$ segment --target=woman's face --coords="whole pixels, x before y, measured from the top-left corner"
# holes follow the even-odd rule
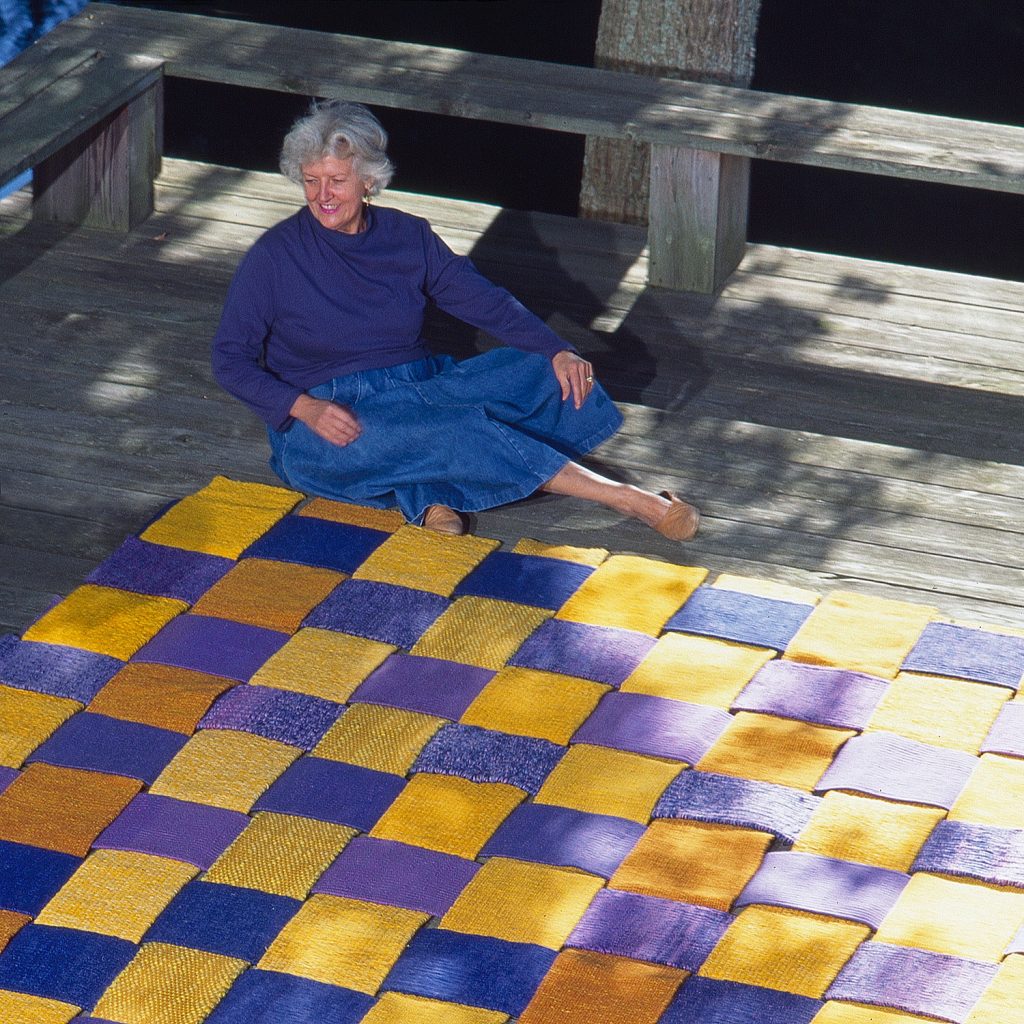
[[[352,157],[340,159],[332,156],[328,156],[302,167],[304,189],[308,207],[316,219],[326,228],[352,234],[362,230],[362,217],[363,199],[371,182],[358,176],[353,169]]]

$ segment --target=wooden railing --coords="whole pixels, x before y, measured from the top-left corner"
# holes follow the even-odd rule
[[[370,104],[611,138],[629,138],[651,145],[649,275],[651,284],[700,292],[715,293],[737,266],[746,246],[749,159],[756,158],[1007,192],[1024,193],[1024,128],[1014,127],[630,74],[191,15],[92,3],[79,15],[62,24],[0,74],[6,97],[8,79],[22,60],[44,78],[51,67],[53,84],[29,97],[24,72],[20,73],[26,110],[41,102],[60,77],[56,71],[76,53],[97,69],[144,58],[167,75],[323,97],[338,97]],[[29,115],[6,112],[0,99],[0,175],[7,170],[9,147],[17,147],[17,138],[9,138],[8,118]],[[84,96],[92,92],[94,74],[85,68],[62,73],[80,75]],[[159,134],[159,103],[148,99]]]

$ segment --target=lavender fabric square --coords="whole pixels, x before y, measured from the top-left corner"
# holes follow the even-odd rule
[[[404,778],[362,767],[304,755],[294,762],[268,789],[255,804],[253,811],[264,810],[296,815],[353,827],[363,831],[370,830],[406,784]]]
[[[889,681],[863,673],[848,670],[808,665],[793,661],[775,659],[761,668],[732,704],[733,711],[754,711],[829,726],[861,730],[865,727],[889,686]]]
[[[12,635],[0,636],[0,683],[16,688],[72,699],[86,704],[125,664],[118,659],[73,647],[32,641],[23,641]]]
[[[445,914],[481,866],[477,862],[453,855],[407,845],[399,842],[361,836],[350,842],[312,888],[312,893],[323,893],[424,912],[439,917]]]
[[[396,653],[389,657],[361,683],[350,698],[350,703],[361,702],[396,707],[453,720],[460,718],[470,704],[493,677],[494,671],[451,661],[407,654]]]
[[[1024,831],[957,821],[943,820],[938,823],[919,853],[911,870],[972,878],[998,885],[1013,886],[1024,890]]]
[[[611,692],[605,695],[594,710],[572,737],[572,742],[594,744],[693,764],[700,760],[732,720],[732,715],[721,709],[642,694]]]
[[[341,705],[315,696],[258,686],[237,685],[219,697],[200,722],[199,728],[243,731],[308,750],[312,749],[344,710]]]
[[[18,770],[0,765],[0,794],[20,775]]]
[[[27,758],[28,762],[40,762],[48,764],[125,776],[152,783],[164,768],[187,741],[188,737],[179,733],[136,722],[127,721],[85,711],[80,711],[68,719]]]
[[[43,849],[38,847],[0,840],[0,910],[12,911],[35,917],[71,876],[81,862],[81,858],[62,852]]]
[[[1024,673],[1024,637],[1008,636],[946,623],[933,622],[926,626],[914,648],[910,651],[902,666],[903,670],[953,677],[1002,685],[1016,690],[1020,687]]]
[[[767,853],[760,866],[736,900],[736,907],[758,904],[782,907],[856,921],[877,929],[909,881],[911,876],[901,872],[795,851]]]
[[[355,635],[409,650],[429,627],[449,606],[448,599],[436,594],[374,581],[349,579],[340,585],[306,617],[303,625],[328,629]]]
[[[491,553],[470,573],[461,581],[454,592],[454,597],[475,596],[502,600],[554,610],[560,608],[588,577],[594,571],[593,567],[551,558],[514,553],[499,550]]]
[[[249,823],[249,817],[242,812],[178,800],[173,798],[144,792],[137,795],[93,843],[94,848],[138,852],[189,863],[203,870],[208,869]]]
[[[143,594],[173,598],[191,604],[196,601],[235,564],[232,559],[147,542],[131,536],[87,578],[87,582],[131,591]]]
[[[980,753],[993,752],[1018,757],[1024,757],[1024,703],[1010,702],[1003,705],[998,716],[980,749]]]
[[[245,682],[275,653],[290,639],[289,634],[216,617],[187,613],[173,619],[132,657],[133,661],[164,664]]]
[[[736,982],[694,976],[686,980],[663,1015],[659,1019],[659,1024],[811,1024],[823,1005],[822,1001],[797,994],[758,987]]]
[[[546,740],[508,734],[472,726],[453,723],[442,727],[423,749],[413,767],[413,771],[460,776],[474,782],[499,782],[515,786],[535,796],[550,772],[565,753],[566,748]]]
[[[599,892],[566,942],[567,946],[657,963],[692,971],[700,968],[733,920],[731,914],[711,908],[606,888]]]
[[[655,638],[630,630],[549,619],[533,632],[509,661],[509,665],[543,670],[575,676],[617,687],[630,675],[655,644]]]
[[[915,949],[871,941],[861,944],[825,994],[825,998],[865,1003],[933,1017],[961,1024],[997,972],[998,965]]]
[[[519,806],[510,814],[491,837],[481,851],[481,857],[500,856],[563,867],[573,867],[608,879],[613,874],[644,833],[647,827],[636,822],[612,816],[595,814],[557,806],[528,803]]]
[[[706,586],[701,586],[693,593],[678,612],[666,623],[665,630],[709,636],[782,651],[786,648],[793,637],[813,609],[812,605],[781,600]]]
[[[855,791],[892,800],[924,804],[950,809],[966,783],[978,760],[966,752],[936,747],[892,734],[877,732],[854,736],[843,745],[815,788],[819,791],[838,789]]]
[[[809,821],[821,798],[792,788],[770,783],[687,769],[676,777],[663,793],[654,811],[653,818],[678,818],[730,825],[770,833],[791,844]]]
[[[350,574],[382,543],[389,537],[388,533],[354,525],[334,522],[313,517],[291,514],[281,519],[242,553],[242,558],[255,557],[330,569]]]

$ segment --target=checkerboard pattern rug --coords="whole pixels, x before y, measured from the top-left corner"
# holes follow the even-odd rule
[[[824,597],[804,590],[599,550],[432,534],[385,513],[221,478],[169,508],[24,633],[0,641],[0,1015],[4,1024],[503,1024],[919,1024],[1011,1024],[1024,1014],[1024,635],[945,622],[935,608],[838,592]]]

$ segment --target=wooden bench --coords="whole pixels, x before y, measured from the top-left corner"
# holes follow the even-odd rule
[[[719,291],[745,251],[749,160],[757,158],[1008,192],[1024,192],[1024,129],[950,118],[512,58],[206,17],[94,3],[35,45],[42,48],[74,47],[128,56],[137,52],[164,63],[168,75],[284,92],[349,99],[377,105],[582,134],[638,140],[651,145],[650,284],[708,293]]]

